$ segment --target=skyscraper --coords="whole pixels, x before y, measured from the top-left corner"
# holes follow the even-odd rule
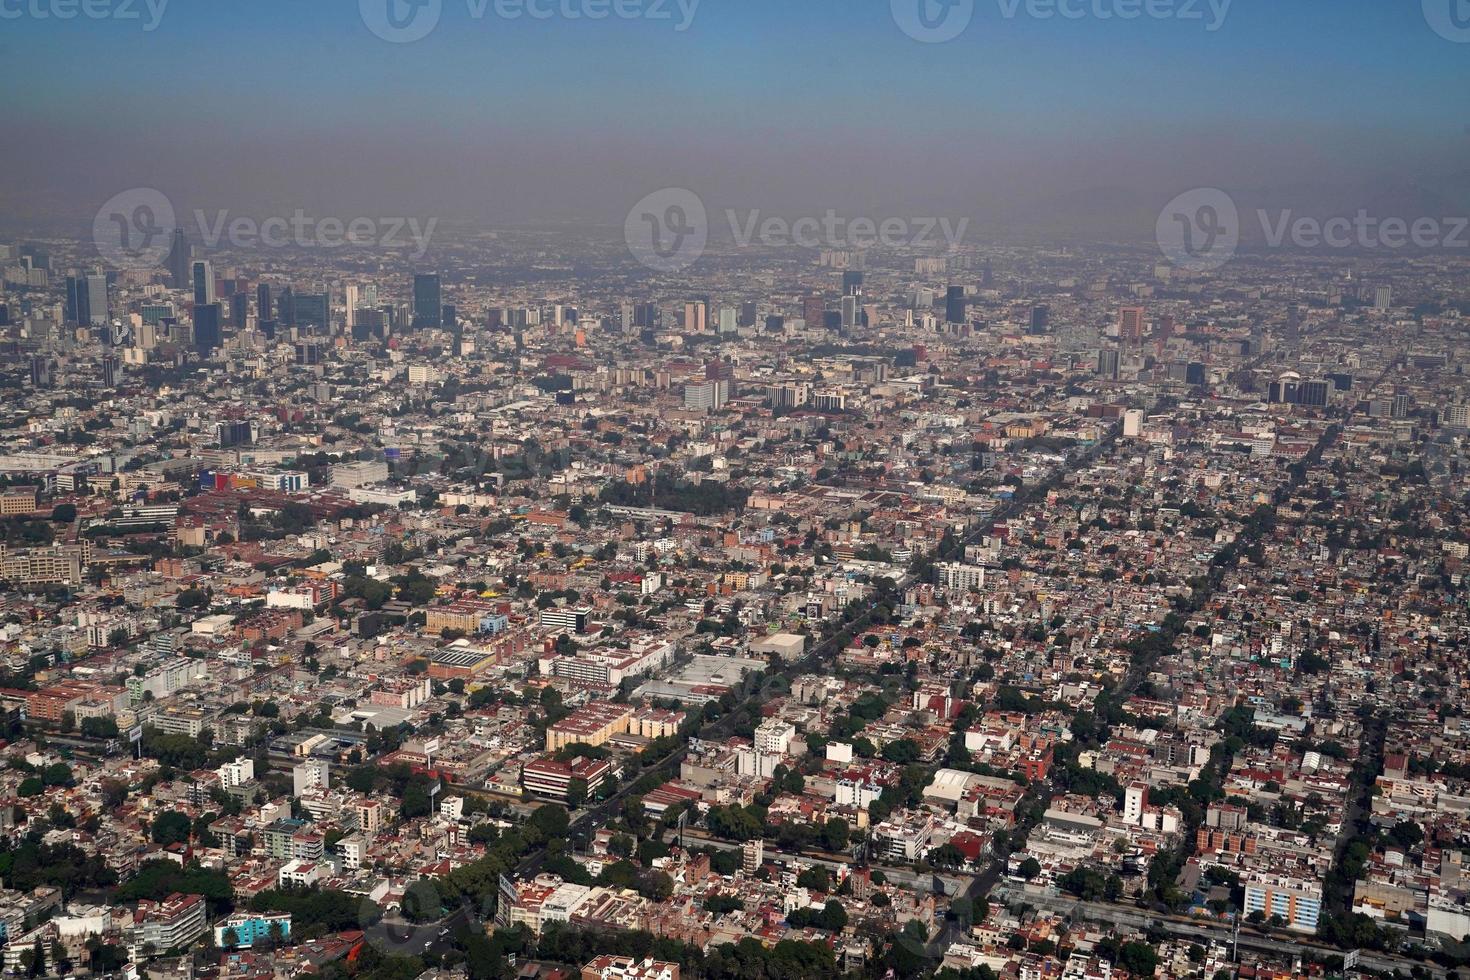
[[[823,297],[817,294],[810,294],[803,298],[802,315],[808,328],[822,328],[825,317],[825,303]]]
[[[274,316],[272,305],[271,287],[266,283],[262,282],[257,285],[257,317],[259,321],[273,320]]]
[[[861,296],[863,292],[864,272],[856,270],[843,271],[842,280],[843,296]]]
[[[110,316],[107,279],[105,275],[99,273],[86,276],[84,290],[86,297],[87,323],[94,326],[107,325]]]
[[[189,289],[191,272],[192,248],[183,229],[177,227],[173,233],[170,251],[167,257],[167,266],[170,276],[172,289]]]
[[[353,284],[345,285],[345,326],[349,333],[356,323],[356,312],[359,301],[359,287]]]
[[[112,356],[103,356],[101,363],[101,375],[104,388],[116,388],[121,372],[121,363],[119,358]]]
[[[442,290],[440,277],[436,272],[426,274],[415,274],[413,284],[413,309],[412,324],[414,329],[429,329],[441,326],[443,317],[442,310]]]
[[[231,322],[238,331],[245,327],[248,315],[248,295],[244,292],[237,292],[230,297],[231,313]]]
[[[192,263],[192,278],[193,300],[196,306],[208,305],[215,302],[215,284],[212,263],[206,260],[202,260]]]
[[[952,324],[962,324],[965,320],[966,299],[964,286],[950,285],[946,293],[946,322]]]
[[[701,334],[707,331],[707,308],[705,303],[698,301],[686,303],[683,326],[687,333]]]
[[[280,291],[277,301],[277,319],[279,326],[289,329],[297,326],[297,318],[295,298],[293,288],[287,285]]]
[[[1049,326],[1049,307],[1045,305],[1038,305],[1033,307],[1031,312],[1029,332],[1034,335],[1039,335],[1047,333]]]
[[[194,313],[194,347],[203,355],[207,357],[222,346],[221,307],[217,302],[196,306]]]
[[[64,322],[69,325],[80,325],[89,322],[89,317],[85,311],[87,299],[85,295],[85,277],[67,276],[65,282],[66,295],[65,300]]]
[[[1142,340],[1144,332],[1144,309],[1140,307],[1125,307],[1120,310],[1119,317],[1119,338],[1125,342],[1136,343]]]

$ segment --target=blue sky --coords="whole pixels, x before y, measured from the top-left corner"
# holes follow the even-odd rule
[[[1090,12],[1128,0],[1085,0],[1087,15],[1075,21],[1002,15],[1010,0],[978,0],[968,29],[949,43],[921,44],[899,30],[888,0],[700,0],[688,31],[676,32],[676,0],[666,2],[673,20],[470,17],[467,0],[446,0],[436,29],[416,43],[390,44],[367,30],[355,0],[170,0],[155,31],[145,33],[137,20],[0,19],[0,58],[23,97],[7,100],[4,203],[23,210],[81,205],[132,185],[158,186],[188,206],[277,210],[289,203],[341,212],[447,211],[494,220],[579,217],[613,221],[629,200],[660,186],[689,186],[717,205],[789,210],[817,207],[985,208],[1023,199],[1047,200],[1105,185],[1158,194],[1192,186],[1289,187],[1311,182],[1352,187],[1378,180],[1436,180],[1467,172],[1470,48],[1433,32],[1418,0],[1234,0],[1219,30],[1208,32],[1209,0],[1198,0],[1203,19],[1100,20]],[[57,0],[0,0],[9,13]]]

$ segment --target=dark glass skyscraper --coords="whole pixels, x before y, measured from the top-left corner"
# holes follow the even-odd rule
[[[413,329],[426,329],[440,327],[443,319],[441,282],[438,274],[415,274],[413,286]]]
[[[964,322],[966,305],[965,290],[963,286],[949,286],[946,295],[946,321],[951,324],[959,324]]]
[[[262,282],[257,285],[257,317],[259,321],[273,320],[274,316],[271,288],[267,283]]]
[[[196,307],[194,313],[194,346],[202,355],[209,356],[222,345],[222,311],[219,303],[211,303]]]

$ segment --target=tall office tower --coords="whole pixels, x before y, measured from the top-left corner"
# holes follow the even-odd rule
[[[51,387],[53,380],[53,363],[50,358],[42,355],[32,355],[30,363],[30,370],[31,382],[34,387],[43,388]]]
[[[1033,307],[1031,311],[1029,333],[1036,335],[1041,335],[1047,333],[1049,328],[1049,307],[1045,305],[1038,305]]]
[[[272,306],[272,296],[270,284],[262,282],[257,285],[256,293],[257,313],[257,321],[265,321],[274,319],[274,312]]]
[[[248,294],[244,292],[237,292],[230,297],[231,313],[231,322],[237,330],[241,330],[245,327],[248,315]]]
[[[757,323],[758,312],[757,311],[757,304],[753,302],[745,302],[741,304],[738,325],[747,328],[754,327]]]
[[[1392,288],[1389,286],[1380,286],[1375,289],[1375,294],[1374,309],[1380,312],[1386,312],[1392,307]]]
[[[844,295],[841,300],[841,318],[840,325],[843,332],[847,332],[857,327],[859,322],[859,298],[854,295]]]
[[[319,332],[325,332],[330,325],[330,303],[328,293],[304,293],[295,297],[295,317],[296,325],[303,328],[314,328]]]
[[[280,327],[287,329],[294,328],[297,324],[296,304],[293,288],[285,285],[280,291],[277,300],[277,312],[276,319]]]
[[[992,263],[991,259],[986,259],[983,267],[982,276],[982,285],[988,287],[994,284],[994,275]]]
[[[356,324],[356,311],[359,301],[359,288],[355,285],[346,285],[345,290],[345,326],[349,333]]]
[[[864,275],[862,271],[850,270],[842,272],[842,290],[844,296],[859,296],[863,295]]]
[[[802,311],[803,318],[808,328],[822,328],[825,318],[825,300],[820,294],[809,294],[803,298]]]
[[[87,298],[87,323],[94,326],[106,325],[109,321],[110,316],[107,277],[103,274],[91,274],[86,276],[84,292]]]
[[[440,327],[442,323],[442,292],[439,274],[415,274],[413,282],[413,302],[412,325],[414,329],[428,329]]]
[[[444,328],[452,331],[457,329],[458,325],[458,320],[457,307],[452,304],[443,304],[442,309],[442,324]]]
[[[656,304],[649,302],[633,304],[633,328],[653,328],[657,326],[658,314]]]
[[[166,260],[172,288],[182,290],[190,287],[192,256],[192,248],[183,229],[177,227],[173,233],[170,250]]]
[[[72,276],[67,276],[65,282],[65,299],[64,322],[69,325],[79,325],[89,322],[89,318],[84,311],[86,302],[84,277]]]
[[[1137,343],[1142,340],[1144,331],[1144,309],[1140,307],[1125,307],[1120,310],[1119,317],[1119,338],[1126,343]]]
[[[0,303],[0,327],[10,326],[10,309],[8,304]]]
[[[196,350],[207,357],[222,346],[221,306],[217,302],[195,307],[194,316],[194,343]]]
[[[1096,374],[1101,377],[1115,380],[1119,377],[1120,369],[1120,352],[1115,349],[1103,349],[1098,352]]]
[[[688,384],[685,388],[685,407],[692,410],[719,410],[728,402],[729,390],[729,382],[724,380],[713,380]]]
[[[946,295],[946,322],[950,324],[962,324],[965,320],[966,299],[964,287],[952,285],[947,288]]]
[[[192,262],[192,278],[193,300],[196,306],[210,304],[215,302],[215,284],[212,263],[206,260]]]
[[[738,311],[731,307],[722,307],[719,312],[718,325],[718,330],[721,335],[736,333],[738,327]]]
[[[121,371],[121,363],[119,358],[112,356],[103,356],[101,363],[101,372],[103,387],[111,389],[117,387]]]
[[[700,301],[686,302],[684,316],[683,327],[686,333],[703,334],[707,329],[707,308],[705,303]]]

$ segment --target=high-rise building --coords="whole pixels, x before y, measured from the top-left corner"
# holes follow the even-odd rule
[[[110,317],[107,277],[102,273],[86,275],[84,292],[86,296],[87,323],[93,326],[102,326],[108,324]]]
[[[248,315],[248,294],[244,292],[237,292],[230,297],[231,315],[231,322],[237,330],[241,330],[245,327]]]
[[[686,333],[703,334],[707,329],[707,308],[705,303],[700,301],[686,302],[683,325]]]
[[[192,247],[183,228],[176,228],[173,233],[170,250],[166,260],[170,278],[170,286],[175,289],[183,289],[190,288],[191,281]]]
[[[121,362],[119,358],[112,356],[104,356],[101,361],[101,372],[103,387],[108,389],[117,388],[121,372]]]
[[[345,326],[350,333],[356,322],[356,312],[359,301],[359,289],[357,285],[350,284],[345,287]]]
[[[741,304],[738,325],[743,328],[749,328],[754,327],[757,323],[758,312],[756,303],[752,302],[745,302]]]
[[[1378,286],[1375,291],[1375,297],[1374,306],[1375,310],[1382,312],[1388,311],[1392,305],[1392,287],[1388,286]]]
[[[685,407],[692,410],[718,410],[728,402],[729,382],[724,380],[712,380],[688,384],[685,388]]]
[[[295,297],[295,318],[297,327],[314,327],[324,331],[330,324],[330,303],[328,294],[324,293],[304,293]]]
[[[217,302],[195,307],[194,316],[194,344],[196,349],[207,358],[222,346],[221,306]]]
[[[966,299],[964,286],[950,285],[946,293],[946,322],[950,324],[960,324],[965,322]]]
[[[274,311],[272,305],[272,296],[270,284],[262,282],[257,285],[256,296],[258,321],[265,321],[274,319]]]
[[[412,325],[414,329],[428,329],[437,328],[442,325],[442,292],[440,276],[435,273],[415,274],[413,282],[413,304]]]
[[[1050,309],[1045,305],[1037,305],[1031,309],[1029,332],[1034,335],[1041,335],[1048,333]]]
[[[280,327],[288,329],[296,327],[297,323],[295,296],[292,287],[286,286],[280,290],[277,300],[277,308],[276,319]]]
[[[844,333],[855,329],[859,322],[859,296],[849,294],[842,297],[841,302],[841,328]]]
[[[807,327],[811,329],[823,327],[825,318],[825,300],[820,294],[810,294],[803,298],[802,315]]]
[[[722,307],[719,312],[718,330],[721,335],[736,333],[738,327],[738,311],[731,307]]]
[[[86,311],[85,278],[77,276],[67,276],[65,282],[65,293],[64,322],[69,325],[81,325],[90,323],[90,318]]]
[[[50,388],[54,379],[52,359],[43,355],[33,355],[30,362],[30,373],[32,386],[39,388]]]
[[[196,306],[206,305],[214,303],[216,295],[214,275],[211,262],[204,260],[192,263],[192,278],[193,300]]]
[[[1142,340],[1144,332],[1144,309],[1140,307],[1125,307],[1120,310],[1119,317],[1119,338],[1126,343],[1136,343]]]
[[[1096,373],[1099,377],[1115,380],[1119,377],[1120,369],[1120,352],[1115,349],[1101,349],[1098,353]]]
[[[859,296],[863,295],[864,272],[856,270],[848,270],[843,272],[842,279],[843,296]]]

